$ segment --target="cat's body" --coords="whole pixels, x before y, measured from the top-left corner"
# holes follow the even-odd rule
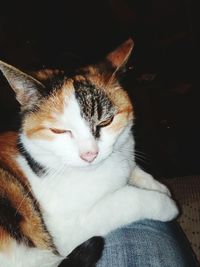
[[[130,40],[108,55],[106,64],[110,65],[106,72],[102,70],[102,64],[86,68],[71,78],[64,77],[49,90],[48,94],[43,94],[44,87],[40,82],[4,63],[0,64],[1,69],[16,93],[18,100],[22,106],[23,119],[20,134],[8,133],[0,136],[0,161],[2,167],[0,171],[0,196],[2,207],[9,207],[9,214],[4,212],[0,221],[0,264],[5,267],[33,267],[40,266],[54,267],[81,243],[94,236],[102,236],[119,227],[137,220],[147,218],[165,221],[170,220],[177,215],[177,209],[173,201],[168,195],[167,188],[154,180],[151,176],[142,171],[134,162],[134,141],[131,131],[134,116],[131,102],[115,76],[115,72],[126,62],[133,45]],[[14,225],[9,218],[10,213],[18,216]],[[4,224],[9,221],[12,226],[7,230]],[[13,228],[17,229],[14,236]]]

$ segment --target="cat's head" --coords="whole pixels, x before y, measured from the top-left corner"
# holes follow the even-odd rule
[[[81,167],[95,164],[100,162],[109,156],[114,150],[116,146],[120,146],[128,137],[132,125],[133,115],[133,109],[129,97],[120,84],[118,80],[118,71],[124,67],[131,53],[133,46],[133,41],[129,39],[115,50],[107,55],[106,59],[98,64],[89,66],[81,69],[73,76],[68,77],[63,74],[59,77],[52,78],[47,87],[42,82],[5,63],[0,61],[0,68],[11,86],[16,93],[16,97],[21,106],[22,116],[21,139],[24,146],[34,159],[46,167],[56,166],[60,164],[70,166],[77,166]]]

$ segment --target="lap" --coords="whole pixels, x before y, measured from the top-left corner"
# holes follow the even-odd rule
[[[105,241],[105,246],[102,258],[97,265],[97,267],[147,267],[190,267],[197,266],[193,253],[186,239],[178,225],[174,222],[163,223],[157,221],[145,220],[139,222],[133,223],[125,227],[119,229],[106,236]]]

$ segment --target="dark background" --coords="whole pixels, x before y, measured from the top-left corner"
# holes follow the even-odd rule
[[[25,70],[34,70],[48,67],[65,68],[70,68],[98,60],[129,37],[133,37],[135,44],[134,52],[127,67],[127,74],[122,80],[133,100],[136,113],[136,118],[134,130],[137,143],[136,152],[139,163],[156,176],[172,177],[179,175],[200,174],[199,158],[200,146],[200,134],[199,61],[199,8],[198,1],[190,0],[140,0],[136,1],[132,0],[70,1],[65,1],[7,1],[0,7],[0,58],[7,62]],[[7,87],[5,80],[1,75],[0,86],[0,131],[15,128],[17,107],[13,94]]]

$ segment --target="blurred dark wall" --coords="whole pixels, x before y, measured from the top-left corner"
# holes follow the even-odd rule
[[[14,3],[10,2],[7,6],[0,10],[1,14],[1,56],[7,60],[25,65],[54,64],[54,60],[60,57],[67,52],[82,57],[96,57],[107,50],[113,45],[123,39],[121,29],[116,25],[116,21],[112,13],[111,6],[108,1],[89,1],[58,1],[57,3],[53,1],[37,3],[37,1],[27,1]]]

